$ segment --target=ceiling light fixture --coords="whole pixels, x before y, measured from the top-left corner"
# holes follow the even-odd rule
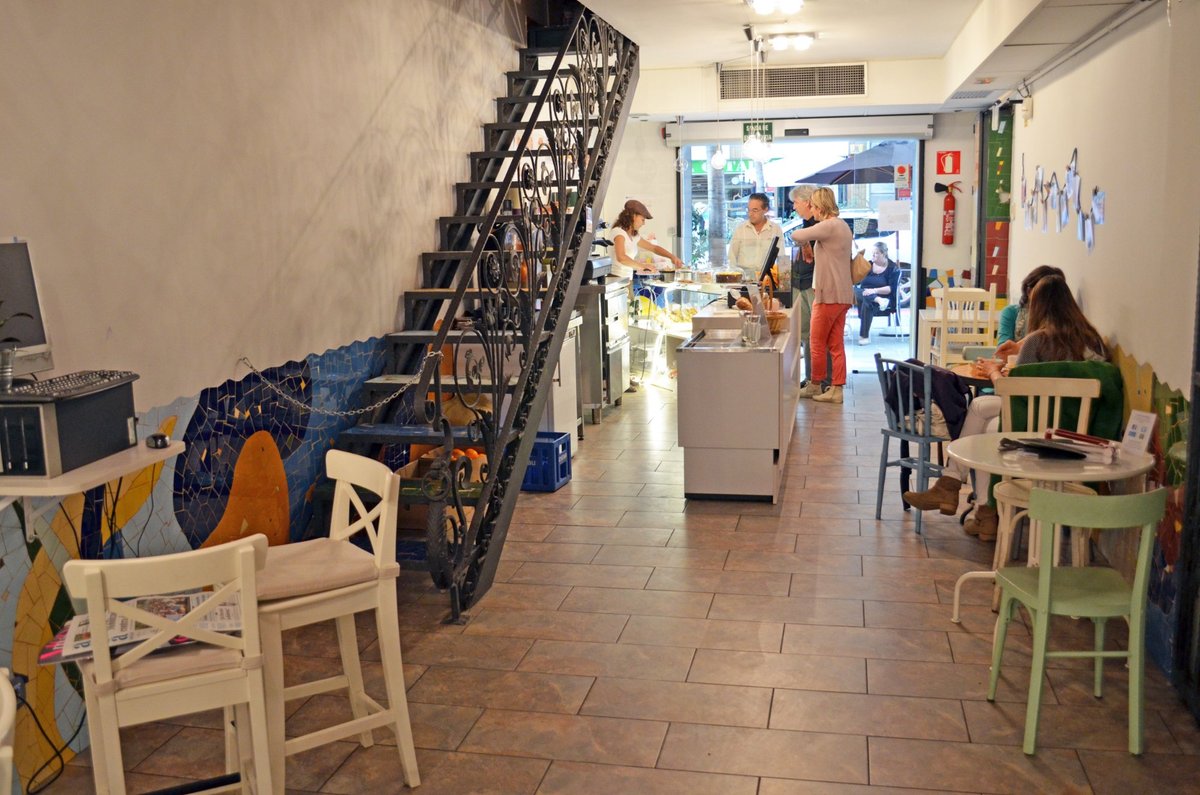
[[[803,51],[809,49],[815,41],[816,35],[811,33],[801,33],[799,34],[777,34],[770,37],[769,42],[773,50],[778,51],[783,51],[789,49],[793,49],[797,51]]]
[[[754,11],[760,15],[769,15],[778,11],[784,14],[794,14],[800,11],[804,4],[802,0],[746,0],[746,3],[752,7]]]

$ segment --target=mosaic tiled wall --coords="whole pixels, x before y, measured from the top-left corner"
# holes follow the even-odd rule
[[[1170,676],[1173,668],[1173,651],[1179,615],[1177,599],[1180,578],[1175,566],[1178,559],[1185,501],[1186,471],[1186,444],[1191,407],[1183,393],[1160,381],[1150,366],[1139,364],[1118,347],[1113,358],[1121,369],[1125,386],[1126,410],[1153,411],[1158,417],[1157,433],[1151,449],[1156,458],[1156,467],[1149,476],[1150,486],[1161,485],[1169,490],[1166,513],[1158,528],[1150,578],[1147,617],[1147,650],[1156,663]],[[1131,534],[1125,534],[1122,543],[1105,546],[1103,551],[1114,566],[1129,571],[1137,554]]]
[[[146,412],[139,419],[139,437],[159,430],[187,443],[187,453],[83,494],[72,495],[34,521],[35,542],[25,543],[26,518],[18,505],[0,515],[0,645],[13,670],[29,677],[27,700],[32,710],[18,711],[14,765],[23,787],[34,777],[42,782],[58,768],[53,752],[65,745],[64,762],[88,744],[83,705],[73,666],[37,666],[37,653],[72,613],[59,576],[63,563],[84,551],[109,557],[151,556],[216,544],[259,531],[276,544],[298,539],[308,530],[314,485],[321,471],[324,453],[352,418],[318,412],[351,410],[359,405],[363,381],[383,371],[385,346],[375,338],[244,377]],[[30,712],[35,713],[50,742],[38,731]]]

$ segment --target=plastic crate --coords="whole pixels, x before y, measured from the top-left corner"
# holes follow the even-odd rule
[[[523,491],[554,492],[571,480],[570,433],[537,432],[530,460],[526,470],[522,487]]]

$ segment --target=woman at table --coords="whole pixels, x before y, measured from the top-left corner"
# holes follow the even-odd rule
[[[612,269],[613,274],[620,277],[631,276],[635,273],[654,273],[659,270],[654,264],[638,259],[640,252],[644,251],[667,258],[678,268],[684,263],[669,250],[647,240],[639,233],[642,227],[652,216],[642,202],[630,198],[625,204],[614,225],[613,238],[614,263]]]
[[[867,345],[870,341],[870,329],[874,315],[887,306],[888,298],[892,292],[892,284],[896,277],[898,265],[889,258],[887,242],[882,241],[875,242],[870,255],[871,269],[859,284],[853,287],[857,301],[860,323],[859,345]],[[876,303],[882,298],[883,304]]]
[[[1062,361],[1108,361],[1109,351],[1103,338],[1079,308],[1064,278],[1059,275],[1044,276],[1031,291],[1028,303],[1028,333],[1021,343],[1017,364]],[[905,492],[904,500],[921,510],[939,509],[942,513],[951,515],[957,512],[960,491],[966,474],[960,468],[959,477],[941,476],[932,488],[924,492]],[[994,430],[1001,411],[1001,398],[991,394],[971,401],[959,438]],[[964,527],[966,534],[979,536],[981,540],[995,540],[998,527],[998,516],[993,500],[989,497],[988,504],[979,506]],[[994,382],[1003,376],[1002,363],[994,359],[977,362],[981,375]],[[984,482],[977,474],[976,484]]]
[[[1019,302],[1009,304],[1000,312],[999,319],[998,346],[997,355],[1002,358],[1019,352],[1020,345],[1006,345],[1006,343],[1019,343],[1028,333],[1028,305],[1030,293],[1044,277],[1053,275],[1065,278],[1065,274],[1057,267],[1041,265],[1029,272],[1021,283],[1021,293]]]
[[[822,187],[813,192],[809,204],[818,223],[810,227],[797,229],[792,232],[792,239],[799,244],[815,242],[813,287],[814,299],[810,329],[813,370],[808,384],[799,390],[799,396],[821,402],[841,404],[846,377],[846,360],[843,335],[844,319],[854,300],[850,271],[852,233],[848,224],[842,219],[832,190]],[[826,352],[832,357],[832,387],[822,392],[819,385],[826,377]]]

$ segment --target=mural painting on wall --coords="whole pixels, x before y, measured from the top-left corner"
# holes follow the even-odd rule
[[[386,352],[379,339],[371,339],[229,382],[143,413],[138,422],[142,435],[157,431],[172,435],[180,427],[189,452],[173,462],[160,463],[82,494],[71,495],[44,517],[33,521],[36,541],[25,543],[26,518],[18,505],[0,515],[3,560],[0,566],[0,627],[12,629],[8,637],[12,670],[29,677],[26,699],[31,709],[18,711],[14,764],[23,783],[45,782],[87,742],[81,685],[74,665],[38,666],[37,654],[74,612],[58,574],[67,560],[91,554],[108,558],[148,556],[207,546],[261,531],[275,544],[294,540],[303,533],[312,512],[312,488],[322,470],[324,453],[353,417],[344,413],[360,403],[363,381],[382,372]],[[287,398],[265,386],[264,379],[281,388]]]
[[[1147,647],[1151,656],[1168,675],[1172,672],[1174,637],[1178,614],[1177,598],[1180,578],[1177,569],[1186,498],[1186,441],[1191,407],[1183,394],[1160,381],[1148,365],[1140,365],[1118,347],[1113,358],[1121,369],[1126,388],[1127,405],[1130,410],[1151,411],[1157,415],[1157,427],[1149,450],[1155,457],[1155,467],[1148,476],[1150,486],[1162,486],[1168,490],[1166,513],[1158,525],[1151,566],[1147,615]]]

